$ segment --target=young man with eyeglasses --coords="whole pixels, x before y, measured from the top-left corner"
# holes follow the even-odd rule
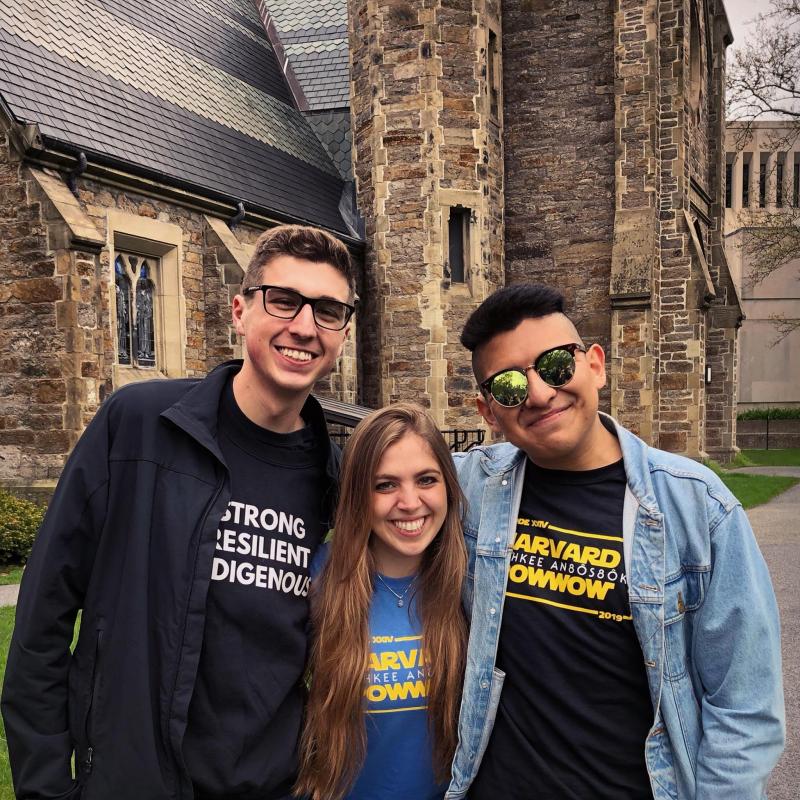
[[[478,408],[490,427],[508,441],[455,456],[467,503],[465,533],[470,559],[464,601],[472,620],[457,751],[447,799],[494,800],[644,800],[762,800],[769,773],[783,750],[784,724],[778,613],[767,569],[740,504],[709,469],[683,457],[653,449],[598,410],[598,393],[605,383],[605,355],[598,344],[586,346],[565,313],[561,293],[543,286],[524,284],[500,289],[469,317],[460,340],[473,354],[473,368],[479,385]]]
[[[339,453],[329,439],[321,407],[309,394],[315,382],[330,372],[342,350],[354,306],[354,276],[347,247],[321,229],[283,225],[262,234],[232,307],[234,327],[243,340],[243,360],[222,364],[203,379],[149,381],[121,388],[106,401],[79,441],[62,474],[23,578],[3,693],[3,713],[17,797],[148,800],[172,798],[266,800],[289,797],[295,776],[297,743],[303,708],[309,566],[332,517]],[[73,654],[69,653],[77,609],[82,609],[79,640]]]

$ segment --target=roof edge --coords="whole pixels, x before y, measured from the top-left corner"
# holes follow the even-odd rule
[[[734,37],[724,2],[724,0],[720,0],[715,7],[714,18],[718,22],[722,40],[725,47],[730,46],[734,41]]]
[[[20,158],[24,158],[28,151],[32,148],[43,146],[43,140],[37,124],[20,122],[0,94],[0,130],[8,134],[11,146]]]
[[[263,26],[268,40],[272,47],[295,103],[297,109],[302,112],[309,111],[310,106],[301,85],[287,56],[277,27],[271,13],[263,0],[254,0],[254,4]]]
[[[170,178],[165,182],[167,176],[129,162],[123,162],[84,148],[89,164],[82,177],[95,179],[122,189],[132,189],[204,213],[208,213],[227,219],[237,214],[240,199],[213,191],[193,183]],[[39,136],[36,141],[28,146],[23,155],[27,163],[61,170],[73,168],[77,164],[79,148],[48,136]],[[243,222],[259,227],[273,227],[280,224],[293,223],[310,225],[326,230],[346,244],[355,252],[362,252],[366,243],[344,231],[325,226],[313,220],[295,218],[256,204],[248,204]]]

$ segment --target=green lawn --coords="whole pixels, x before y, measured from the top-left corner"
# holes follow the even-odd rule
[[[782,476],[758,475],[750,475],[742,473],[731,473],[723,472],[719,475],[726,485],[742,504],[745,510],[762,504],[798,483],[800,479]]]
[[[5,585],[20,584],[23,568],[22,566],[5,566],[0,569],[0,585]]]
[[[800,466],[800,448],[790,448],[786,449],[766,450],[743,450],[742,454],[750,464],[761,466]]]
[[[762,450],[742,450],[730,464],[721,465],[714,460],[703,462],[716,473],[746,509],[761,505],[800,482],[800,479],[792,477],[752,474],[728,471],[732,469],[766,465],[773,466],[793,466],[800,463],[791,459],[800,457],[800,450],[796,449],[770,451]]]

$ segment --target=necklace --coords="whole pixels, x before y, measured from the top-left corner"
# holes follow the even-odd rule
[[[378,572],[375,572],[376,576],[388,591],[397,598],[397,607],[403,607],[405,603],[405,597],[416,581],[417,578],[416,574],[402,594],[399,594],[392,589]]]

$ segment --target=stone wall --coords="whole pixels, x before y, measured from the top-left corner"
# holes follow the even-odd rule
[[[795,448],[800,447],[800,420],[792,419],[774,419],[770,420],[742,420],[738,422],[737,444],[740,449],[772,449]]]
[[[609,351],[611,317],[609,278],[614,220],[615,111],[614,106],[614,17],[612,0],[566,0],[558,3],[511,0],[503,3],[503,32],[506,271],[507,282],[538,281],[562,288],[581,331],[590,342],[598,342]]]
[[[706,363],[711,369],[711,381],[706,387],[706,416],[705,451],[711,457],[723,462],[731,459],[737,450],[737,396],[740,377],[738,333],[744,317],[739,296],[725,252],[725,149],[726,121],[725,116],[726,48],[732,40],[723,4],[718,0],[709,0],[706,21],[712,45],[707,108],[708,118],[708,193],[710,200],[710,222],[708,234],[709,271],[717,294],[711,304],[706,349]]]
[[[659,186],[661,178],[661,143],[659,137],[659,114],[661,67],[659,60],[657,4],[651,0],[645,3],[615,2],[614,27],[615,46],[614,85],[615,122],[615,208],[612,259],[608,285],[613,313],[610,374],[612,413],[625,425],[649,442],[654,442],[658,420],[656,381],[659,359],[659,341],[663,332],[658,325],[659,294],[655,286],[660,265],[658,250],[659,224]]]
[[[707,440],[716,452],[732,446],[735,429],[732,388],[735,380],[735,322],[738,309],[726,266],[715,245],[720,242],[724,65],[727,23],[715,0],[692,0],[537,3],[511,1],[503,4],[504,23],[506,270],[508,281],[539,280],[562,288],[581,332],[607,349],[610,391],[605,404],[627,426],[655,445],[701,457]],[[712,366],[708,396],[704,379],[706,363]]]
[[[67,455],[105,397],[121,383],[164,376],[201,376],[224,360],[241,356],[241,348],[231,324],[230,302],[238,290],[259,229],[245,224],[231,232],[225,221],[156,197],[80,178],[73,196],[60,174],[21,163],[6,131],[0,137],[0,398],[0,485],[28,489],[52,487],[59,476]],[[161,257],[160,291],[172,280],[171,296],[162,298],[161,344],[158,371],[116,365],[112,252],[116,247]],[[355,343],[350,339],[337,371],[314,389],[352,403],[357,399]]]
[[[422,7],[418,3],[353,0],[349,4],[354,165],[359,205],[365,217],[367,252],[359,323],[364,403],[375,406],[410,398],[430,408],[441,426],[476,426],[479,422],[472,400],[475,392],[468,355],[457,342],[466,315],[494,288],[502,284],[502,191],[501,112],[492,113],[488,87],[487,53],[490,30],[500,37],[499,4],[478,0],[437,0]],[[448,259],[448,218],[451,207],[470,208],[466,275],[463,283],[452,280]]]
[[[90,226],[79,227],[65,222],[40,182],[17,158],[7,131],[0,129],[0,310],[0,394],[3,411],[0,420],[0,482],[4,485],[26,485],[49,484],[59,476],[66,455],[103,397],[104,344],[101,327],[104,300],[97,292],[97,253],[103,241]]]
[[[738,305],[721,249],[722,135],[724,120],[724,51],[730,39],[723,13],[712,0],[675,0],[659,3],[661,81],[660,116],[661,168],[660,191],[660,269],[656,283],[661,337],[657,373],[659,406],[656,440],[661,447],[699,457],[711,451],[717,457],[731,457],[735,436],[735,410],[733,404],[736,362],[736,331]]]

